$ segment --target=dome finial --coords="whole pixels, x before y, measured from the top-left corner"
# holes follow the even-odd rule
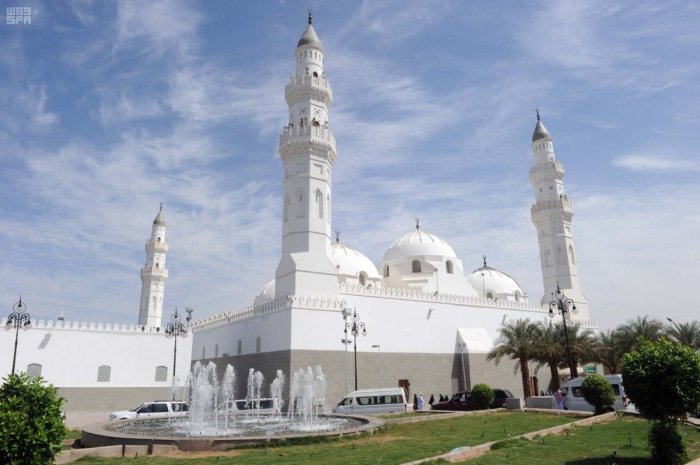
[[[419,226],[420,220],[420,218],[419,217],[415,217],[416,227],[417,230],[421,229],[420,228],[420,224]]]
[[[162,212],[163,208],[163,203],[161,200],[160,205],[160,207],[159,211]]]
[[[536,114],[537,120],[539,123],[540,119],[540,115],[539,108],[536,108]]]
[[[308,9],[308,24],[311,25],[312,23],[312,19],[313,11],[312,9]]]
[[[336,235],[336,243],[339,243],[340,233],[340,229],[336,229],[335,231]]]
[[[486,255],[482,255],[483,261],[483,266],[485,267],[487,266]]]

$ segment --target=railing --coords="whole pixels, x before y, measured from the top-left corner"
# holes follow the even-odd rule
[[[316,87],[324,90],[332,94],[331,88],[329,82],[325,76],[316,77],[309,75],[307,76],[302,76],[303,79],[297,80],[295,76],[290,77],[289,81],[285,86],[285,94],[291,87],[306,87],[311,88]]]
[[[566,194],[561,194],[558,200],[550,200],[538,201],[531,206],[531,213],[534,214],[544,210],[558,209],[562,208],[566,211],[573,212],[573,208],[571,202]]]
[[[159,275],[164,277],[168,277],[168,270],[165,268],[156,267],[150,266],[143,266],[141,270],[141,274],[152,274]]]
[[[302,127],[297,123],[285,127],[280,137],[280,146],[290,143],[302,142],[309,140],[317,140],[335,147],[335,138],[330,130],[326,125],[322,126],[318,126],[306,125]]]
[[[57,320],[32,320],[31,325],[27,330],[59,330],[82,331],[115,332],[123,333],[154,334],[164,334],[160,328],[129,324],[89,322],[85,322]],[[0,320],[0,327],[5,327],[8,320],[4,318]]]

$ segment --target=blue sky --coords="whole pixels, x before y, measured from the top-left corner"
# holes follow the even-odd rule
[[[564,182],[575,209],[574,230],[581,281],[593,317],[606,330],[640,314],[686,322],[697,317],[700,276],[700,154],[700,27],[700,6],[695,2],[586,1],[540,2],[361,1],[191,2],[182,1],[56,2],[14,0],[4,5],[32,7],[32,25],[0,25],[0,104],[0,308],[7,314],[21,292],[34,318],[54,319],[62,310],[68,320],[131,322],[137,321],[143,248],[160,202],[164,201],[170,248],[164,314],[187,305],[197,309],[196,318],[249,306],[258,290],[274,276],[281,240],[281,162],[277,153],[278,136],[288,117],[283,87],[293,71],[295,45],[305,27],[307,7],[314,10],[314,24],[326,51],[325,67],[335,94],[329,123],[337,139],[332,229],[340,228],[343,242],[366,253],[376,264],[394,240],[412,229],[417,215],[423,228],[449,241],[469,271],[479,267],[484,253],[491,265],[514,276],[534,301],[543,293],[536,237],[528,212],[534,196],[527,175],[533,161],[529,146],[537,107],[554,138],[556,154],[567,170]]]

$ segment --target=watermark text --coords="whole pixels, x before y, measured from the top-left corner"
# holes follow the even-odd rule
[[[31,7],[23,7],[14,6],[10,7],[6,7],[6,24],[10,25],[27,24],[31,24]]]

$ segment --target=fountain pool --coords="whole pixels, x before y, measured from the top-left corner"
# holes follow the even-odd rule
[[[375,430],[383,426],[383,422],[371,417],[332,415],[325,415],[325,378],[320,367],[297,370],[290,379],[287,399],[294,399],[287,406],[283,397],[286,379],[281,370],[277,370],[276,377],[269,386],[270,398],[263,398],[264,378],[261,372],[249,369],[245,399],[234,400],[237,378],[235,370],[230,364],[226,367],[221,384],[218,380],[215,363],[204,365],[195,362],[188,380],[190,413],[187,417],[123,420],[86,426],[81,433],[81,441],[86,448],[109,445],[139,445],[172,444],[183,450],[203,450],[227,448],[239,444],[264,443],[282,439],[289,440],[311,436],[340,436]]]

